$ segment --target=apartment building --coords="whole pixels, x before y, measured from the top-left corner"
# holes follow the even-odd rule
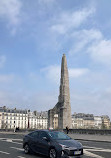
[[[90,128],[89,129],[93,128],[91,129],[109,129],[110,127],[110,119],[109,117],[105,115],[101,116],[95,116],[92,114],[76,113],[75,112],[72,116],[72,128],[78,129],[82,128],[86,129]]]
[[[14,109],[9,109],[4,106],[5,107],[0,107],[0,128],[5,129],[13,129],[17,127],[19,127],[21,129],[26,129],[27,127],[28,121],[28,117],[27,117],[28,115],[27,110],[17,110],[16,108]]]
[[[19,127],[19,129],[47,129],[47,121],[48,119],[47,112],[41,112],[33,111],[35,112],[30,112],[30,110],[26,111],[28,110],[19,110],[15,108],[16,109],[11,109],[7,108],[4,106],[5,107],[0,107],[0,129],[15,129]]]

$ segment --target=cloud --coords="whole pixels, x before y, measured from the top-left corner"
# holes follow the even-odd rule
[[[90,29],[88,30],[84,29],[82,30],[73,32],[73,33],[70,37],[72,41],[72,44],[68,53],[70,54],[68,55],[74,55],[76,53],[81,53],[85,55],[85,54],[89,56],[92,60],[98,63],[101,63],[107,65],[111,65],[111,39],[108,40],[106,39],[105,38],[100,30],[94,29]],[[76,38],[76,39],[73,38],[77,37]]]
[[[45,68],[41,69],[41,73],[42,71],[45,75],[47,79],[48,77],[51,81],[56,83],[59,84],[60,76],[60,66],[54,65],[50,66],[49,66]]]
[[[55,0],[38,0],[39,4],[50,4],[55,2]]]
[[[111,109],[110,107],[111,99],[111,87],[109,88],[104,88],[104,90],[101,90],[99,89],[92,93],[91,91],[85,92],[86,91],[81,91],[79,92],[75,90],[75,92],[73,93],[71,93],[71,101],[72,111],[75,112],[81,112],[86,113],[87,110],[87,113],[93,113],[95,115],[109,115],[111,119],[111,110],[107,110],[110,109]]]
[[[8,26],[12,28],[12,33],[15,33],[15,27],[20,23],[20,19],[19,14],[20,16],[20,10],[22,5],[20,0],[0,0],[0,15],[3,19],[7,19],[8,21]]]
[[[3,55],[1,56],[0,57],[0,67],[1,69],[4,65],[6,61],[6,57]]]
[[[69,77],[72,78],[76,78],[84,75],[88,73],[89,71],[89,69],[85,68],[72,68],[74,69],[69,69]]]
[[[84,48],[88,46],[96,43],[100,41],[103,37],[102,33],[98,30],[94,29],[90,29],[88,30],[84,29],[82,30],[73,32],[70,37],[71,38],[73,39],[71,40],[75,40],[74,43],[73,45],[72,43],[72,46],[69,51],[69,54],[72,55],[79,52],[84,49]],[[76,36],[76,40],[75,38]]]
[[[0,75],[0,83],[5,83],[3,82],[7,83],[11,82],[14,78],[14,75]]]
[[[18,109],[28,109],[26,110],[30,109],[32,111],[36,110],[39,111],[45,111],[49,110],[49,109],[54,107],[54,106],[57,102],[57,96],[54,95],[56,94],[49,92],[51,93],[38,92],[34,93],[34,92],[24,91],[20,92],[16,91],[12,92],[14,91],[8,91],[10,92],[3,90],[5,91],[0,91],[0,103],[1,103],[0,105],[3,106],[5,105],[6,106],[9,108],[14,108],[16,107]],[[38,96],[40,97],[37,97]]]
[[[90,53],[92,59],[96,61],[97,62],[99,62],[107,65],[111,65],[111,40],[103,40],[105,39],[101,40],[97,43],[96,44],[91,46],[88,48],[88,52]]]
[[[54,65],[52,66],[50,66],[43,69],[41,71],[45,73],[46,78],[48,78],[53,82],[54,82],[59,85],[60,83],[60,76],[61,70],[60,66]],[[71,78],[77,78],[82,76],[88,73],[89,71],[89,69],[85,68],[70,68],[68,69],[69,73],[69,78],[73,79]]]
[[[78,28],[82,23],[86,21],[87,18],[91,16],[94,12],[96,10],[92,9],[88,10],[90,9],[84,9],[82,10],[71,12],[65,12],[63,13],[59,16],[55,18],[54,23],[51,27],[51,30],[54,32],[56,32],[60,34],[64,34],[71,30],[75,28]]]

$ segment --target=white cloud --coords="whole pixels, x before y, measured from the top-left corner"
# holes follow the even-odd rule
[[[56,97],[54,93],[45,93],[43,92],[31,93],[28,91],[17,92],[17,91],[12,92],[11,90],[10,92],[4,91],[0,91],[0,104],[1,102],[0,106],[4,106],[4,105],[8,107],[9,108],[14,108],[16,107],[18,109],[28,109],[26,110],[30,109],[32,111],[36,110],[39,111],[45,111],[49,110],[49,109],[54,107],[54,106],[57,102],[57,95]],[[37,97],[38,96],[40,97]]]
[[[11,82],[14,78],[14,75],[0,75],[0,83],[4,83],[3,82],[7,83]]]
[[[71,95],[71,102],[72,112],[78,112],[89,113],[93,113],[95,115],[109,115],[111,118],[111,111],[110,113],[111,109],[110,111],[111,107],[110,109],[111,98],[109,94],[107,92],[107,94],[101,91],[102,92],[98,91],[97,91],[93,94],[92,95],[89,91],[88,93],[84,92],[80,93],[76,92]]]
[[[72,68],[74,69],[69,69],[69,77],[72,78],[76,78],[84,75],[88,73],[89,71],[89,69],[85,68]]]
[[[41,4],[50,4],[56,1],[54,0],[39,0],[37,1]]]
[[[6,61],[6,57],[3,55],[1,56],[0,57],[0,67],[1,69],[4,65]]]
[[[54,65],[52,66],[50,66],[45,68],[40,71],[43,72],[44,72],[46,77],[50,79],[52,82],[57,82],[55,83],[59,84],[60,76],[60,66]]]
[[[65,12],[60,15],[61,16],[56,17],[56,18],[53,25],[51,26],[51,30],[55,32],[58,32],[59,34],[63,34],[67,33],[70,29],[77,28],[84,22],[85,22],[87,18],[93,14],[95,10],[93,9],[87,10],[89,9],[83,9],[83,10],[72,12]]]
[[[88,30],[84,30],[86,29],[78,31],[73,32],[73,34],[69,37],[72,38],[72,43],[73,43],[68,53],[71,55],[74,55],[76,53],[80,53],[84,54],[88,53],[88,54],[92,60],[98,62],[96,63],[101,63],[107,65],[111,65],[111,39],[107,40],[104,37],[101,31],[99,30],[92,29]],[[76,38],[76,39],[73,38],[77,37]]]
[[[93,45],[88,48],[88,52],[89,52],[93,60],[98,61],[96,62],[100,62],[107,65],[107,64],[110,65],[111,65],[111,40],[106,40],[102,39],[104,40],[100,40],[97,44]]]
[[[92,45],[94,42],[94,44],[101,40],[103,37],[102,33],[98,30],[93,29],[89,29],[89,30],[84,29],[79,31],[73,32],[73,34],[69,37],[75,40],[74,44],[75,42],[74,46],[73,44],[69,51],[69,54],[72,55],[76,53],[81,51],[82,50],[88,45]],[[75,38],[76,36],[76,40]]]
[[[8,21],[8,26],[11,26],[12,28],[12,33],[15,31],[15,26],[17,26],[20,22],[20,18],[19,18],[21,6],[21,1],[19,0],[0,0],[0,15],[3,19],[7,19]],[[14,31],[13,30],[14,28]]]
[[[45,76],[51,80],[53,82],[57,83],[59,86],[60,82],[60,76],[61,70],[60,66],[54,65],[55,66],[50,66],[43,69],[41,71],[45,73]],[[89,69],[85,68],[70,68],[68,69],[69,73],[69,78],[77,78],[86,74],[89,72]]]

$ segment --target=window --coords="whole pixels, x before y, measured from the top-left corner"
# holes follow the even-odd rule
[[[38,131],[37,131],[30,133],[29,136],[36,138],[38,137]]]
[[[46,137],[48,140],[49,138],[46,132],[42,131],[40,132],[39,133],[39,138],[43,139],[41,138]]]
[[[53,139],[58,139],[61,140],[59,139],[63,140],[67,140],[71,139],[71,138],[62,132],[56,131],[51,131],[47,133],[49,134],[49,136]]]

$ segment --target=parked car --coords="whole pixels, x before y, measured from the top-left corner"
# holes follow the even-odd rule
[[[36,153],[37,153],[48,156],[50,158],[56,158],[67,157],[71,157],[71,158],[76,156],[77,155],[83,155],[83,147],[81,143],[71,138],[67,135],[64,133],[59,131],[43,130],[37,130],[35,131],[30,133],[23,138],[23,144],[24,152],[27,154],[31,152],[32,151]]]

